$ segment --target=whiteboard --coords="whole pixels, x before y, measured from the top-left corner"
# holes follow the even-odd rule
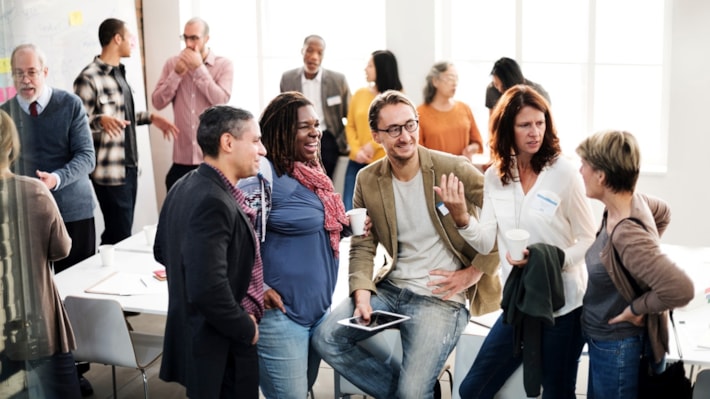
[[[46,54],[48,70],[47,84],[73,93],[73,82],[83,68],[102,52],[98,37],[98,26],[107,18],[116,18],[125,21],[129,30],[137,38],[138,33],[135,0],[98,1],[94,0],[0,0],[0,104],[15,96],[15,91],[11,75],[10,60],[12,50],[19,44],[34,43]],[[157,211],[148,128],[144,125],[136,128],[140,168],[134,226],[134,232],[147,224],[157,223]],[[132,89],[136,112],[147,110],[140,44],[136,38],[131,57],[121,59],[126,68],[126,77]],[[98,205],[95,210],[98,236],[103,230],[103,220]],[[152,134],[162,134],[157,131]]]
[[[0,61],[2,76],[2,87],[14,94],[9,64],[12,50],[19,44],[32,43],[40,47],[45,53],[49,70],[48,85],[73,92],[73,81],[79,73],[102,50],[98,38],[98,27],[103,20],[110,17],[120,19],[126,22],[132,33],[137,34],[135,1],[121,0],[108,2],[85,0],[0,0]],[[122,60],[127,70],[127,78],[133,89],[137,110],[145,110],[145,94],[139,44],[137,40],[131,56]],[[4,99],[0,96],[0,103],[8,98],[6,90]]]

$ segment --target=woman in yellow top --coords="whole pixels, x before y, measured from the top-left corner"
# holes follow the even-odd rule
[[[401,91],[402,87],[398,72],[397,61],[393,53],[387,50],[373,51],[365,69],[368,86],[360,89],[352,96],[350,103],[347,117],[346,134],[350,151],[349,160],[345,175],[343,199],[346,210],[352,209],[352,200],[356,176],[359,170],[368,164],[385,156],[383,148],[374,141],[369,125],[368,113],[370,104],[377,94],[391,89]]]
[[[462,102],[454,100],[458,78],[457,72],[453,64],[446,62],[440,62],[433,66],[426,78],[426,86],[424,90],[424,103],[417,108],[419,116],[420,134],[419,143],[428,148],[466,157],[470,160],[473,155],[482,152],[483,146],[482,139],[471,110],[467,105]]]

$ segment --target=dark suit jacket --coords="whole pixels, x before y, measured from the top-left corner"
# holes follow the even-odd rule
[[[342,119],[347,117],[349,102],[351,97],[350,90],[344,75],[340,73],[321,68],[322,72],[321,83],[321,90],[322,108],[327,129],[334,135],[339,149],[341,153],[347,155],[348,146],[344,126]],[[281,79],[280,86],[281,92],[290,91],[295,91],[302,92],[302,88],[301,79],[303,75],[303,67],[284,72]],[[340,98],[339,103],[332,103],[329,107],[328,102],[328,98]]]
[[[197,398],[218,398],[228,356],[237,356],[248,347],[255,333],[255,324],[240,304],[247,291],[255,256],[254,234],[250,222],[230,193],[218,174],[204,163],[175,184],[168,194],[160,214],[154,249],[155,260],[166,266],[168,282],[169,303],[160,378],[166,381],[176,381],[187,387],[187,396]]]

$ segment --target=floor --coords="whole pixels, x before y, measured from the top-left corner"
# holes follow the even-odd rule
[[[150,398],[171,399],[185,398],[185,389],[177,383],[167,383],[159,379],[158,375],[160,364],[160,359],[147,370],[149,393]],[[143,386],[140,371],[123,368],[116,368],[116,375],[118,398],[143,398]],[[94,394],[89,398],[96,398],[107,399],[112,397],[111,367],[93,363],[90,370],[85,376],[93,384]],[[314,387],[313,391],[315,399],[329,399],[334,397],[333,371],[327,364],[322,363],[318,379]],[[129,320],[135,330],[153,332],[157,333],[161,332],[164,324],[164,317],[142,314],[137,316],[130,316]],[[442,378],[442,398],[447,399],[451,398],[449,387],[448,377],[445,373]],[[586,358],[582,365],[584,371],[580,375],[586,375]],[[578,394],[576,398],[584,398],[585,394]],[[453,359],[449,362],[453,365]]]
[[[170,399],[185,398],[185,389],[177,383],[167,383],[159,379],[158,375],[160,359],[153,366],[148,369],[148,379],[149,393],[151,398]],[[141,398],[143,394],[142,378],[139,371],[127,369],[116,369],[118,398]],[[107,366],[92,364],[91,369],[86,375],[94,388],[94,394],[91,398],[110,398],[112,394],[111,368]],[[334,388],[333,369],[323,361],[320,369],[318,378],[313,388],[314,399],[327,399],[334,398]],[[136,331],[144,331],[154,333],[162,333],[164,322],[164,317],[144,314],[128,317]],[[334,307],[348,296],[348,270],[347,263],[341,259],[340,271],[333,298]],[[442,379],[442,399],[451,399],[451,394],[448,382],[448,377],[445,373]],[[579,381],[578,398],[584,398],[586,390],[586,377]],[[349,248],[349,239],[344,239],[341,243],[341,253],[347,253]],[[580,377],[586,376],[586,359],[584,359],[580,373]],[[449,362],[453,367],[455,351]],[[377,259],[384,258],[378,254]]]

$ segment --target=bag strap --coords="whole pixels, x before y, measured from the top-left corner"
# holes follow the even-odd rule
[[[614,245],[610,235],[609,239],[611,243],[615,258],[619,265],[621,265],[621,269],[632,288],[636,297],[642,296],[643,291],[639,285],[625,266],[621,259],[619,254]],[[646,230],[645,225],[639,220],[635,218],[627,218],[623,220],[630,220],[638,224]]]
[[[683,356],[679,338],[674,320],[674,312],[672,308],[670,311],[669,309],[669,316],[673,330],[675,340],[678,352],[679,358],[681,361],[683,358]]]

